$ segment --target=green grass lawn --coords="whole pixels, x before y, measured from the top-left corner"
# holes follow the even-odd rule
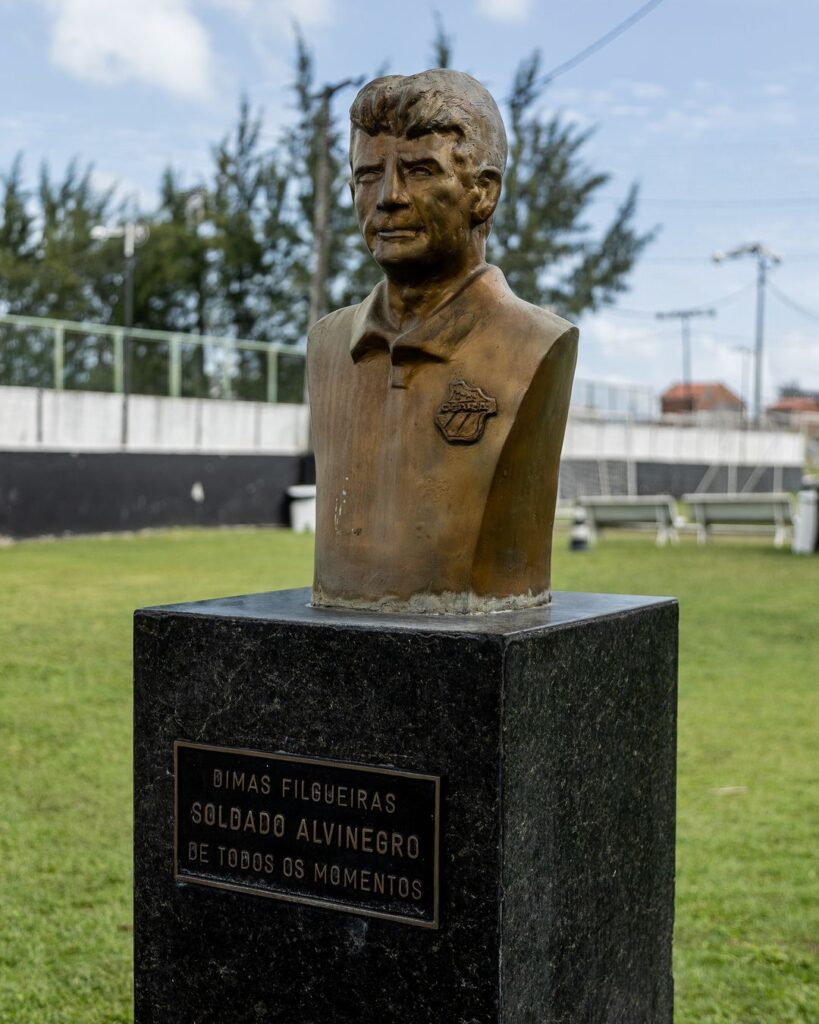
[[[313,539],[280,531],[171,532],[149,536],[29,543],[0,549],[0,1020],[5,1024],[106,1024],[131,1021],[131,613],[137,606],[308,584]],[[565,533],[556,537],[554,576],[556,588],[679,596],[681,605],[678,881],[676,948],[677,1024],[815,1024],[819,1019],[819,921],[817,913],[817,682],[819,678],[819,558],[800,559],[763,541],[720,539],[704,550],[689,542],[658,551],[647,536],[607,537],[592,553],[568,554]]]

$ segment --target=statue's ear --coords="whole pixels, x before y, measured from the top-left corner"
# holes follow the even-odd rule
[[[492,216],[497,206],[500,197],[502,176],[496,167],[486,166],[481,168],[475,179],[476,199],[473,209],[473,221],[476,225],[484,223]]]

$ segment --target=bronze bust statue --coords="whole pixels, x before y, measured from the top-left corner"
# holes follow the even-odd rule
[[[478,613],[543,605],[549,601],[551,545],[560,458],[576,358],[578,329],[557,316],[515,297],[500,270],[485,263],[485,245],[499,196],[508,151],[500,110],[487,90],[469,75],[449,70],[433,70],[410,76],[389,76],[372,81],[359,92],[351,108],[351,189],[364,240],[386,276],[362,303],[333,312],[313,326],[308,341],[308,377],[317,477],[317,529],[313,601],[314,605],[425,613]]]

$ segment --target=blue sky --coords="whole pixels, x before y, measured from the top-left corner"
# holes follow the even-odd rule
[[[712,304],[753,283],[755,267],[745,260],[713,266],[711,252],[760,239],[784,257],[772,283],[805,313],[769,295],[765,366],[766,396],[788,379],[819,390],[819,77],[817,71],[819,4],[814,0],[667,0],[611,45],[556,80],[543,97],[543,106],[596,131],[585,152],[589,163],[614,175],[588,217],[599,231],[632,181],[641,183],[640,225],[661,225],[660,234],[632,276],[630,290],[613,309],[582,319],[579,376],[661,387],[680,377],[679,332],[675,325],[654,322],[651,311]],[[435,8],[455,38],[455,65],[476,75],[501,99],[519,59],[538,47],[548,68],[558,65],[636,10],[641,0],[463,0],[409,3],[392,0],[0,0],[0,169],[21,150],[32,177],[42,158],[61,168],[74,154],[94,164],[100,184],[121,181],[123,189],[151,202],[161,169],[170,162],[193,184],[207,171],[210,146],[232,125],[241,91],[265,111],[265,132],[271,143],[292,116],[288,86],[292,53],[292,17],[297,17],[316,55],[321,81],[376,71],[387,62],[391,72],[412,72],[428,66]],[[693,324],[694,379],[720,379],[739,390],[742,357],[734,347],[753,344],[754,295],[752,289],[718,304],[718,318]]]

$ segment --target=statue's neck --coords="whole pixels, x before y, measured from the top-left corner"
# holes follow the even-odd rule
[[[430,272],[416,277],[387,274],[387,299],[392,316],[400,327],[406,329],[423,320],[460,290],[466,281],[485,265],[484,252],[470,253],[456,268],[450,264],[438,273]]]

